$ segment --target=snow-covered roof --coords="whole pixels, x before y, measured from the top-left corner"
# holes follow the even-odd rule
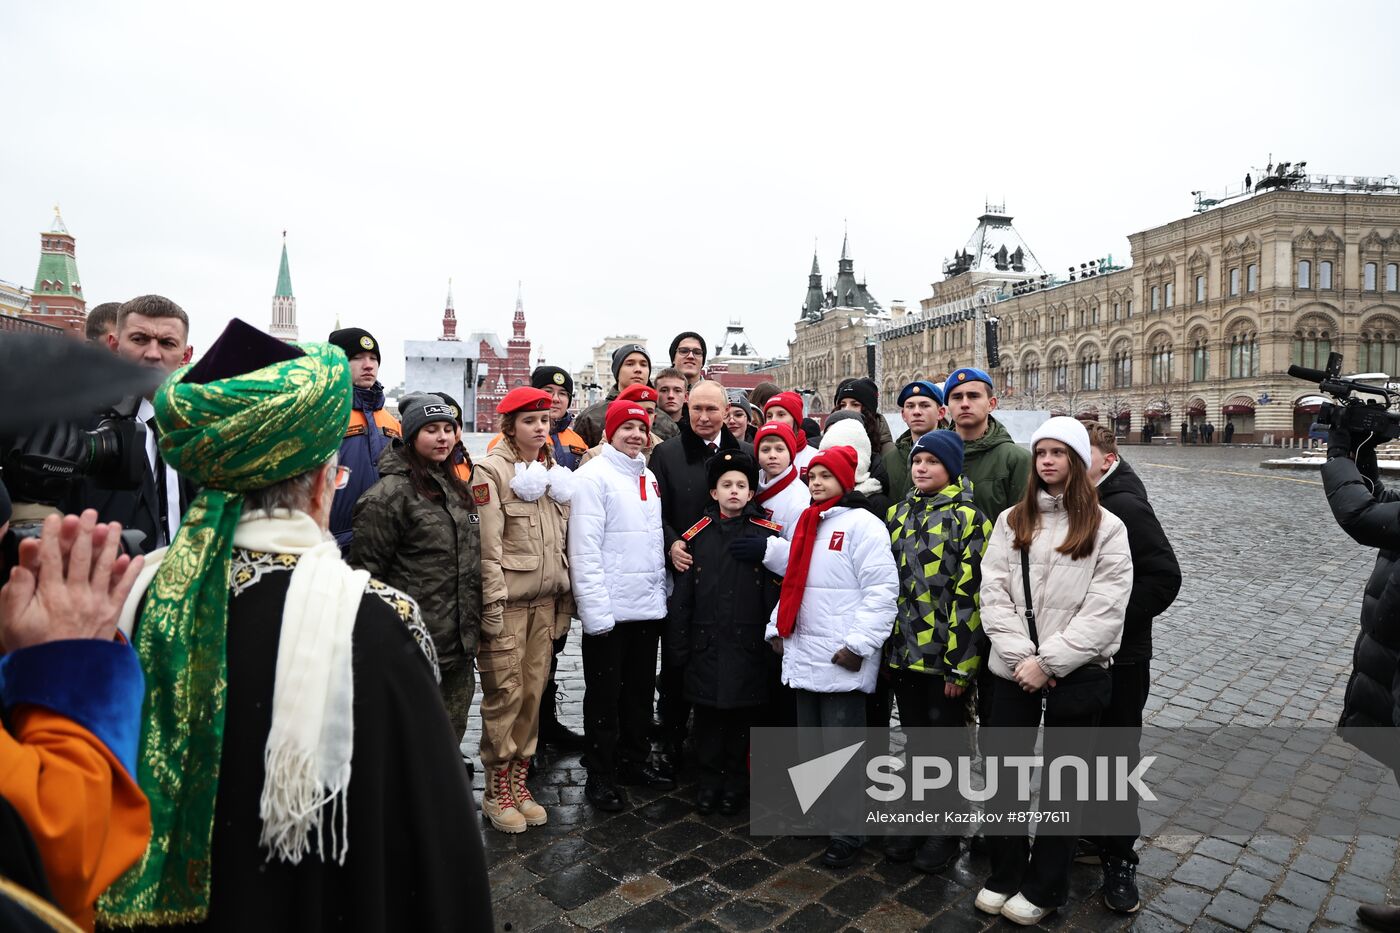
[[[1040,275],[1045,271],[1021,236],[1012,225],[1012,216],[989,212],[978,218],[979,224],[962,252],[951,265],[956,267],[956,272],[973,271],[995,274]]]
[[[745,357],[756,358],[761,356],[756,348],[754,343],[745,332],[741,323],[736,321],[731,321],[727,327],[724,335],[713,346],[711,358]]]

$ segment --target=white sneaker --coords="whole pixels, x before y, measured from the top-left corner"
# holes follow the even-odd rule
[[[1020,925],[1026,926],[1035,925],[1052,913],[1056,908],[1043,908],[1035,905],[1018,893],[1003,904],[1000,912],[1002,916]]]
[[[979,892],[975,900],[975,907],[983,912],[994,915],[1000,915],[1003,907],[1012,896],[995,892],[983,887]]]

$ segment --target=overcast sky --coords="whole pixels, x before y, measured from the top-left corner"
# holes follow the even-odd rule
[[[1127,259],[1126,234],[1187,215],[1193,189],[1220,190],[1274,155],[1325,173],[1400,175],[1394,4],[1362,3],[981,4],[719,3],[298,4],[294,3],[7,3],[0,6],[5,68],[0,178],[0,278],[32,287],[41,232],[61,203],[90,304],[158,291],[189,311],[197,352],[235,315],[267,327],[283,229],[287,230],[302,339],[322,339],[336,320],[370,329],[386,345],[385,384],[402,379],[402,340],[436,338],[449,276],[453,279],[460,333],[487,328],[508,337],[518,279],[536,351],[573,370],[604,335],[640,332],[661,355],[675,331],[695,328],[715,340],[730,318],[741,320],[762,354],[781,354],[794,331],[816,239],[823,272],[834,273],[845,223],[857,269],[882,304],[925,297],[945,258],[966,242],[987,199],[1004,202],[1038,258],[1053,271],[1107,253]]]

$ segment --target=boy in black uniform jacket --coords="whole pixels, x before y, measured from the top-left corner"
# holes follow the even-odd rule
[[[753,501],[759,467],[750,455],[741,451],[722,451],[707,462],[707,479],[714,502],[700,520],[682,535],[695,561],[688,571],[677,576],[668,633],[668,662],[684,668],[683,689],[685,698],[694,704],[693,740],[700,771],[697,811],[704,816],[718,807],[727,816],[741,811],[747,800],[749,730],[769,696],[775,656],[764,640],[764,631],[780,592],[780,580],[760,564],[769,537],[778,536],[782,527],[768,519]]]

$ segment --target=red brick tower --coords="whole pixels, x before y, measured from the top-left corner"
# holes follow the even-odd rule
[[[75,240],[66,227],[56,205],[55,216],[50,230],[41,234],[41,254],[34,287],[27,314],[41,317],[43,323],[62,328],[72,336],[83,340],[85,336],[86,304],[77,268],[75,252]]]
[[[505,376],[507,387],[512,388],[528,385],[531,371],[530,360],[531,342],[525,337],[526,325],[520,283],[518,283],[517,299],[513,321],[513,335],[508,342],[506,371]]]

